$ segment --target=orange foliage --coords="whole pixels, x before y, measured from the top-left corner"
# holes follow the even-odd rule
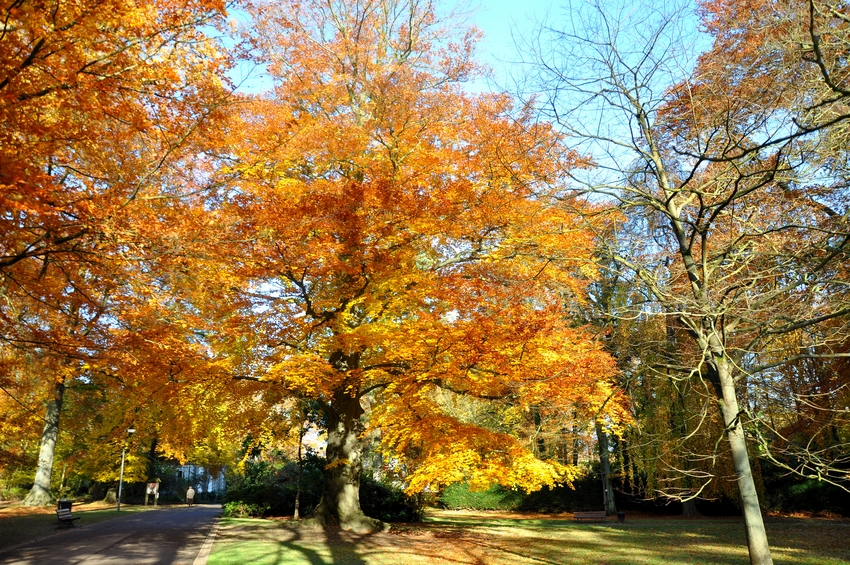
[[[570,327],[564,302],[581,298],[594,271],[588,266],[593,236],[575,211],[552,205],[561,168],[585,165],[549,127],[502,95],[469,96],[458,85],[475,66],[470,59],[474,31],[453,40],[432,12],[415,9],[399,17],[400,4],[388,1],[355,6],[334,2],[291,2],[257,6],[258,44],[276,81],[274,97],[254,99],[244,112],[245,142],[235,144],[239,176],[230,198],[217,209],[234,241],[221,249],[240,286],[217,314],[233,337],[225,350],[241,361],[236,371],[274,385],[275,389],[322,402],[329,418],[357,420],[356,405],[372,407],[369,426],[380,431],[384,450],[415,465],[410,489],[469,478],[478,483],[497,481],[530,489],[570,478],[570,470],[553,462],[536,461],[517,439],[460,422],[442,413],[433,393],[440,388],[479,398],[506,398],[525,406],[545,403],[566,406],[581,400],[590,416],[621,418],[623,404],[610,384],[614,363],[582,330]],[[336,459],[329,446],[330,470],[350,461],[351,455]]]
[[[4,2],[0,8],[0,199],[0,358],[23,366],[31,358],[30,384],[10,383],[9,395],[24,394],[29,387],[49,389],[56,380],[68,384],[67,408],[73,415],[61,423],[74,431],[94,430],[96,436],[122,433],[135,412],[162,389],[155,380],[173,375],[175,362],[187,355],[190,332],[161,313],[167,306],[147,301],[156,291],[149,261],[174,249],[163,245],[174,232],[158,233],[172,207],[158,201],[203,187],[204,159],[196,158],[190,167],[187,155],[197,154],[206,129],[220,117],[216,113],[228,95],[219,76],[228,63],[201,27],[214,24],[224,13],[223,2],[112,1]],[[32,413],[43,412],[42,402],[34,398],[28,404]],[[147,278],[147,290],[138,291]]]

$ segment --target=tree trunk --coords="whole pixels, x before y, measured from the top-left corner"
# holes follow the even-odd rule
[[[533,415],[533,421],[535,426],[536,444],[536,456],[539,458],[545,455],[546,451],[546,446],[544,438],[540,435],[542,430],[540,412],[538,406],[532,407]]]
[[[693,485],[693,477],[686,471],[683,478],[683,487],[685,491],[682,502],[682,517],[699,517],[701,515],[696,506],[696,499],[687,497],[691,496],[695,493],[690,489]],[[678,386],[675,388],[678,394],[678,412],[676,415],[681,438],[688,437],[687,405],[685,401],[685,396],[682,387]],[[672,332],[668,328],[668,341],[671,340],[670,336]],[[670,372],[668,369],[668,376],[673,380]],[[674,345],[676,341],[671,341]],[[671,363],[675,361],[671,359]]]
[[[326,453],[328,463],[325,469],[324,488],[320,502],[306,523],[325,527],[337,525],[342,529],[363,533],[389,530],[389,525],[381,521],[366,516],[361,509],[359,497],[360,481],[363,467],[362,454],[365,447],[361,437],[364,427],[359,418],[365,412],[360,404],[357,390],[350,386],[336,391],[330,404],[325,410],[328,422],[328,433]],[[331,355],[329,361],[340,371],[357,368],[359,361],[357,354],[348,355],[338,351]]]
[[[617,515],[617,510],[614,498],[614,492],[611,480],[610,455],[607,435],[603,429],[601,424],[597,421],[595,425],[597,437],[600,460],[600,471],[602,475],[603,487],[603,504],[607,515]]]
[[[572,430],[573,434],[572,449],[572,465],[577,466],[579,462],[579,455],[580,441],[578,435],[578,427],[576,423],[578,416],[576,411],[573,411],[573,419]]]
[[[301,490],[302,488],[303,466],[302,448],[304,435],[304,426],[302,421],[299,426],[299,441],[297,453],[298,472],[297,479],[293,519],[298,520],[299,519]]]
[[[743,427],[740,420],[734,381],[730,369],[730,362],[724,355],[716,353],[713,356],[713,364],[716,369],[721,393],[720,401],[738,485],[745,524],[750,561],[751,565],[772,565],[773,562],[765,530],[754,480],[750,464]]]
[[[157,467],[157,455],[156,451],[158,443],[157,437],[154,437],[151,441],[151,443],[148,455],[147,468],[147,476],[149,481],[154,481],[158,478],[157,475],[158,470]]]
[[[682,517],[697,517],[701,516],[701,515],[696,506],[696,499],[690,499],[682,501]]]
[[[117,502],[117,487],[109,487],[107,491],[102,500],[102,502],[108,503],[111,505],[115,505]]]
[[[53,500],[50,491],[50,483],[54,459],[55,449],[59,428],[59,422],[65,387],[63,381],[58,381],[55,386],[53,398],[48,402],[39,455],[37,470],[33,487],[23,501],[22,506],[41,506],[50,505]]]

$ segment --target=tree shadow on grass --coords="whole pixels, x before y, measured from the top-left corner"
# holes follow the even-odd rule
[[[690,565],[698,563],[710,563],[714,565],[739,565],[748,561],[744,532],[738,530],[735,523],[708,523],[703,524],[689,523],[681,527],[677,523],[673,528],[644,524],[637,528],[596,526],[590,528],[574,527],[557,531],[526,528],[526,535],[516,536],[507,529],[493,531],[493,535],[466,535],[460,541],[469,548],[475,548],[475,554],[484,556],[484,561],[492,565],[503,563],[524,563],[546,565],[565,563],[605,563],[611,565],[649,564],[654,565]],[[794,541],[779,535],[773,541],[774,556],[782,561],[790,564],[813,565],[825,563],[836,563],[850,552],[838,550],[824,542],[816,543],[810,534]],[[834,537],[840,528],[825,526],[824,530],[833,530]]]
[[[367,565],[361,554],[363,544],[368,541],[372,534],[355,534],[331,528],[324,531],[326,543],[330,549],[333,565]]]
[[[209,563],[242,563],[253,565],[394,565],[401,563],[452,565],[554,565],[578,563],[605,563],[609,565],[688,565],[707,563],[714,565],[738,565],[748,562],[744,534],[738,520],[640,521],[624,524],[589,525],[564,522],[559,524],[478,520],[474,521],[411,525],[388,533],[362,534],[332,529],[327,530],[302,528],[296,523],[266,522],[247,522],[236,526],[223,541],[237,544],[227,553]],[[794,565],[815,565],[849,563],[850,551],[845,542],[850,523],[821,523],[782,520],[767,522],[777,560]]]
[[[332,529],[324,530],[300,526],[296,523],[289,524],[269,523],[240,524],[234,529],[225,533],[222,540],[233,546],[229,549],[224,549],[220,557],[211,559],[212,563],[223,562],[230,563],[232,559],[239,559],[238,563],[251,564],[276,565],[302,564],[315,565],[368,565],[361,554],[360,544],[369,534],[353,534]]]

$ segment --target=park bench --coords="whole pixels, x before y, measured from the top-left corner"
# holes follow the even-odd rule
[[[74,526],[73,521],[80,518],[72,516],[71,512],[71,508],[67,507],[61,507],[56,510],[57,517],[59,521],[60,526]]]
[[[591,520],[604,521],[606,518],[606,511],[592,511],[574,512],[573,515],[574,519],[579,521],[584,520]]]

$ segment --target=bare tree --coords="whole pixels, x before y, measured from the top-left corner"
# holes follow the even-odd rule
[[[680,359],[689,363],[676,368],[682,391],[719,406],[745,522],[751,564],[772,564],[747,445],[749,441],[778,461],[792,454],[797,462],[790,469],[839,484],[846,479],[847,443],[819,451],[785,441],[782,457],[776,454],[779,430],[759,411],[765,389],[758,386],[765,379],[782,379],[780,368],[802,359],[835,359],[847,356],[848,328],[847,284],[848,218],[846,183],[832,181],[845,157],[833,139],[842,120],[813,113],[837,102],[841,90],[820,87],[834,69],[823,64],[820,78],[805,83],[834,94],[831,99],[802,106],[790,102],[812,97],[792,76],[812,76],[818,65],[801,57],[780,59],[756,61],[718,60],[720,36],[714,37],[715,50],[697,58],[695,45],[711,46],[709,38],[696,32],[696,20],[687,4],[647,5],[595,2],[565,7],[564,28],[543,23],[524,46],[534,91],[544,118],[557,122],[576,148],[594,157],[595,168],[569,175],[578,191],[612,205],[612,210],[643,222],[645,229],[632,240],[604,239],[605,266],[645,288],[648,302],[630,305],[630,315],[666,317],[689,341]],[[848,413],[832,408],[827,426],[847,428]],[[839,383],[817,393],[832,399],[841,392]],[[791,349],[788,336],[803,336],[806,345]],[[679,496],[695,496],[701,489],[691,483]],[[716,480],[716,472],[691,476],[704,482]]]

